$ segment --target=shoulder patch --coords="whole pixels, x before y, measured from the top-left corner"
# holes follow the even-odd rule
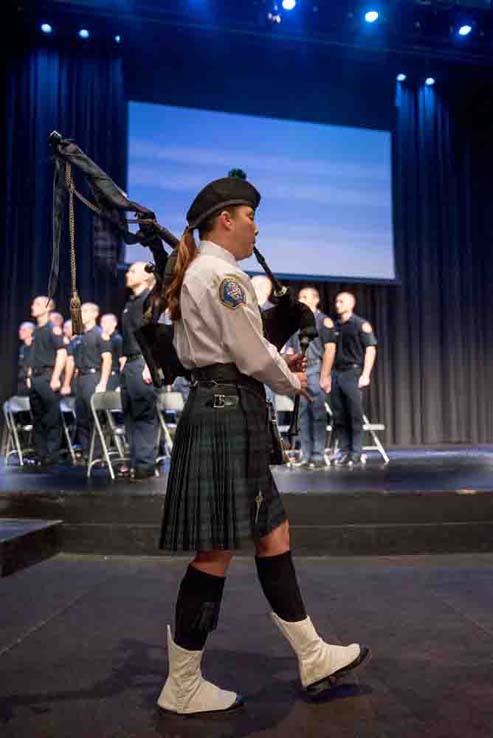
[[[323,324],[325,327],[330,329],[334,327],[334,322],[328,317],[326,317],[323,322]]]
[[[231,309],[235,309],[247,302],[245,289],[244,288],[236,277],[232,276],[227,276],[221,280],[219,288],[219,297],[222,304]]]
[[[368,322],[366,321],[362,324],[361,329],[362,331],[366,333],[372,333],[373,331],[371,324]]]

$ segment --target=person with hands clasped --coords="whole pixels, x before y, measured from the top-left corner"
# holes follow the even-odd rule
[[[151,375],[134,334],[135,330],[142,326],[144,318],[144,303],[154,283],[154,276],[146,270],[146,262],[135,262],[129,268],[126,274],[126,284],[131,293],[123,311],[121,321],[123,342],[122,348],[120,384],[125,426],[130,447],[132,477],[137,480],[155,477],[157,451],[158,420],[156,391],[152,384]]]
[[[28,380],[30,402],[33,418],[33,441],[37,456],[38,469],[57,463],[62,439],[62,427],[59,406],[59,394],[61,386],[61,375],[65,365],[67,353],[63,340],[63,331],[49,320],[49,313],[55,309],[54,301],[46,296],[36,296],[32,302],[31,313],[36,322],[36,327],[33,332],[32,346],[29,357]]]
[[[334,333],[336,345],[335,354],[332,346],[328,347],[324,354],[320,379],[320,384],[325,392],[330,392],[330,403],[333,414],[333,424],[339,452],[334,461],[335,465],[352,467],[360,465],[363,445],[363,389],[370,385],[370,379],[376,356],[377,339],[370,323],[354,313],[355,301],[354,294],[347,292],[341,292],[336,296],[335,305],[337,316],[334,327]]]

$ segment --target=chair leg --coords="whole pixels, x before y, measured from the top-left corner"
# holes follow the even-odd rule
[[[112,480],[115,481],[115,475],[108,449],[104,435],[97,412],[93,412],[95,424],[96,431],[99,437],[102,446],[103,452],[104,457]]]
[[[116,425],[111,411],[106,411],[105,413],[110,430],[110,434],[117,449],[120,458],[124,458],[124,447],[121,439],[116,432]]]
[[[62,426],[65,437],[67,444],[68,449],[73,463],[75,466],[76,458],[69,430],[65,419],[63,413],[61,413],[62,422]]]
[[[95,435],[96,431],[94,424],[91,434],[90,446],[88,462],[86,474],[88,478],[91,476],[93,461],[95,442]]]
[[[15,418],[11,416],[12,428],[13,437],[15,449],[18,456],[20,466],[24,466],[24,460],[22,451],[22,447],[20,441],[15,422]]]
[[[375,431],[371,430],[370,432],[372,436],[374,442],[385,463],[389,463],[389,458],[382,444]]]
[[[168,451],[168,455],[170,455],[173,447],[173,441],[167,425],[160,411],[158,414],[160,429],[164,438],[165,444]],[[160,438],[158,433],[158,443]]]

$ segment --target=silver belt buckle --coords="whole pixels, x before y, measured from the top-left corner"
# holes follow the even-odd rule
[[[217,409],[222,409],[228,407],[237,407],[239,403],[239,399],[236,395],[231,395],[215,394],[214,396],[213,407]]]
[[[214,400],[213,407],[216,408],[224,408],[226,405],[225,400],[226,396],[221,394],[215,394],[214,396]]]

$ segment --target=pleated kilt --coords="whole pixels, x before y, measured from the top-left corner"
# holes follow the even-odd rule
[[[286,513],[269,467],[271,439],[265,393],[262,384],[244,375],[239,383],[200,382],[192,387],[177,428],[172,454],[165,501],[160,543],[161,548],[168,551],[229,550],[237,549],[269,533],[286,519]]]

